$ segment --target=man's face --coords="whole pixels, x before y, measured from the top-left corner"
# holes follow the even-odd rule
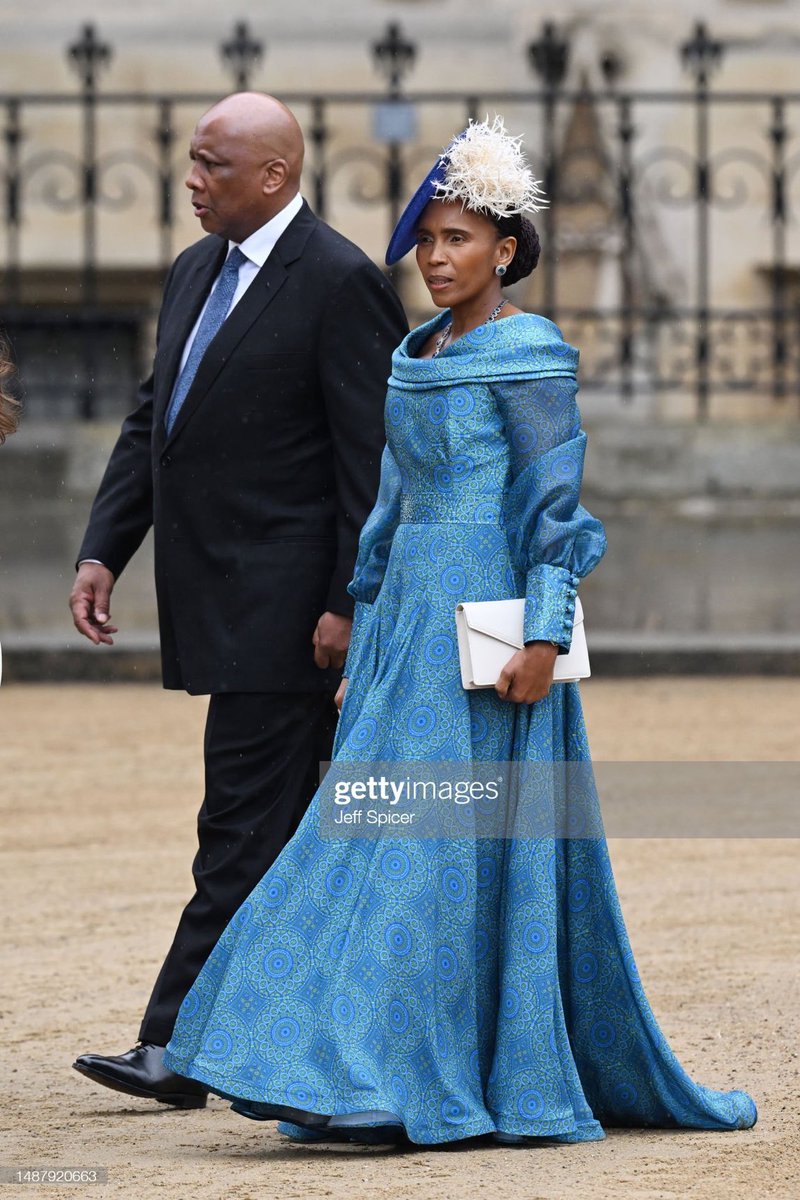
[[[270,153],[252,137],[233,128],[231,120],[219,115],[200,119],[190,143],[191,167],[185,181],[192,194],[193,208],[204,230],[239,243],[271,218],[273,202],[264,189]]]

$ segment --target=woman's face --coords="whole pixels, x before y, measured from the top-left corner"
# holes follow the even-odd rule
[[[513,237],[499,238],[496,226],[486,217],[462,207],[460,203],[432,200],[424,210],[417,227],[416,261],[434,303],[441,307],[452,307],[476,299],[489,290],[496,290],[499,280],[495,273],[496,265],[510,263],[516,248],[516,241]]]

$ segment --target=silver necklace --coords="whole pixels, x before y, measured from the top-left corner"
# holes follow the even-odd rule
[[[436,343],[432,358],[437,357],[444,348],[452,330],[452,321],[445,328],[439,336]],[[493,322],[497,317],[504,306],[507,302],[504,297],[500,302],[493,310],[485,323]]]

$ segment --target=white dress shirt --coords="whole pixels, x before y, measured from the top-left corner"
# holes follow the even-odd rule
[[[248,260],[240,266],[238,284],[230,307],[229,312],[236,306],[267,260],[277,241],[300,210],[303,203],[303,197],[298,193],[279,213],[238,245],[239,250]],[[218,283],[217,279],[186,341],[176,377],[178,378],[184,367],[211,296]],[[228,254],[237,243],[229,241]]]
[[[267,260],[278,240],[302,207],[303,197],[298,193],[280,212],[238,245],[240,250],[246,257],[247,261],[240,266],[237,287],[229,311],[235,307]],[[186,341],[176,377],[178,378],[186,362],[210,298],[219,281],[218,277]],[[98,559],[84,559],[80,562],[91,562],[103,565]],[[227,254],[237,243],[229,241]]]

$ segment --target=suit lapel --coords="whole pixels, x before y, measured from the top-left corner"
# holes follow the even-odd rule
[[[281,237],[248,289],[225,321],[203,356],[192,384],[165,445],[170,443],[178,436],[206,396],[243,337],[276,297],[287,277],[287,266],[301,255],[306,242],[318,220],[306,203]],[[181,351],[200,309],[199,304],[194,310],[193,320],[187,321],[184,337],[180,344]]]

